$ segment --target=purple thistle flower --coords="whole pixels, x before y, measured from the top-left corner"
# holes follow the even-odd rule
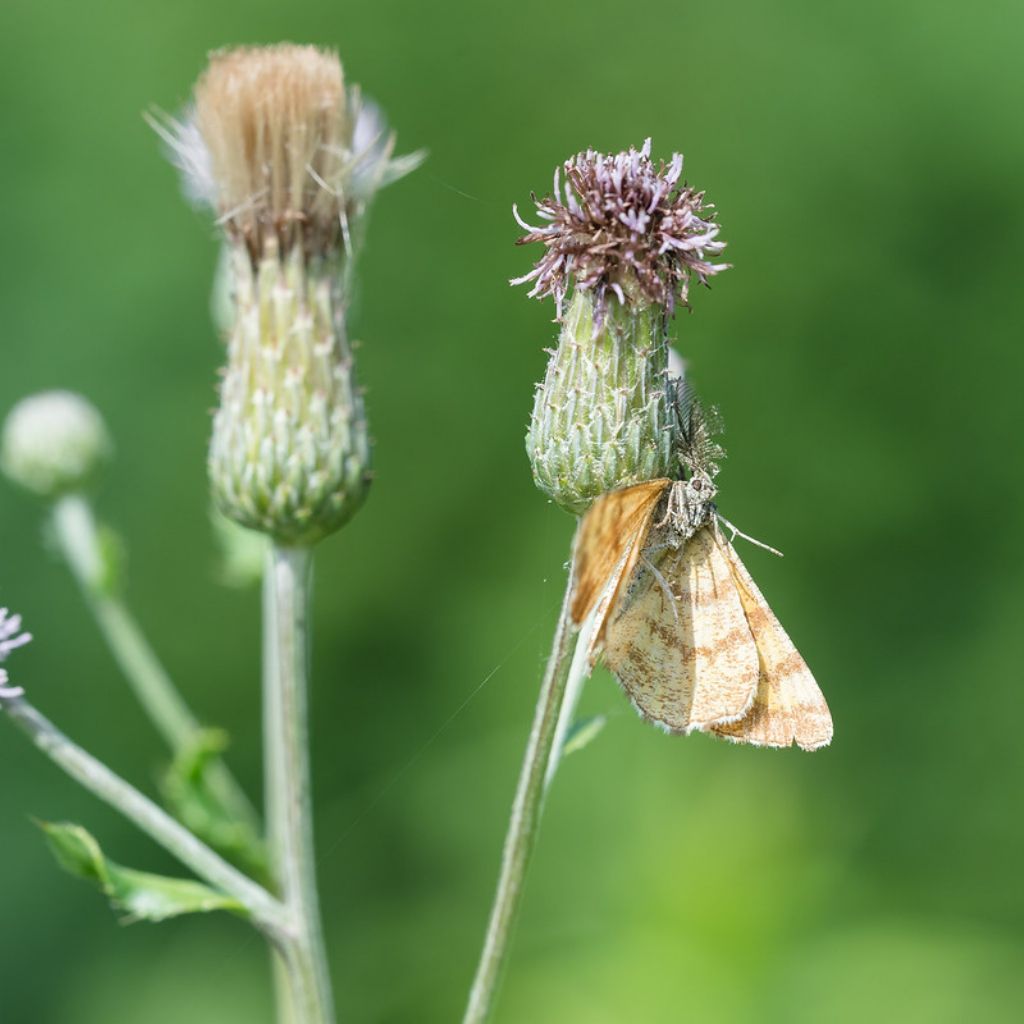
[[[511,281],[512,285],[532,282],[530,297],[554,296],[559,320],[570,283],[595,295],[595,329],[603,321],[611,294],[623,305],[639,301],[660,305],[671,317],[677,302],[687,306],[691,277],[701,284],[730,265],[711,262],[724,249],[712,205],[704,202],[704,194],[680,182],[683,166],[683,154],[675,153],[670,162],[655,167],[650,158],[651,139],[640,148],[608,156],[589,149],[564,162],[564,181],[556,168],[552,195],[539,200],[533,193],[537,216],[547,223],[536,227],[525,222],[514,205],[513,212],[518,224],[528,233],[516,243],[542,242],[547,250],[530,273]]]

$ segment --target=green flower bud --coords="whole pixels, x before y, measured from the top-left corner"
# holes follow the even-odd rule
[[[286,544],[309,544],[341,527],[364,501],[369,485],[370,444],[362,396],[356,386],[352,359],[345,334],[337,263],[325,257],[308,259],[298,247],[282,255],[271,237],[262,258],[254,267],[244,246],[233,248],[232,261],[235,315],[228,342],[228,363],[221,387],[221,404],[215,416],[208,468],[214,500],[220,511],[240,525],[263,532]]]
[[[50,500],[87,486],[109,455],[113,447],[104,421],[94,406],[82,396],[68,391],[49,391],[25,398],[12,409],[5,421],[0,449],[0,465],[8,478],[27,489]]]
[[[550,360],[544,381],[538,388],[526,443],[536,485],[564,510],[581,515],[596,497],[613,489],[668,475],[672,466],[674,420],[667,392],[668,349],[663,312],[658,307],[646,305],[610,307],[597,331],[594,327],[595,297],[591,291],[577,290],[563,319],[559,345]]]

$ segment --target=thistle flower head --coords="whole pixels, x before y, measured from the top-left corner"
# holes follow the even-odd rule
[[[527,233],[517,244],[540,242],[547,249],[532,271],[511,283],[532,283],[531,297],[554,296],[559,318],[571,283],[578,289],[595,293],[595,327],[600,327],[612,299],[623,305],[641,303],[662,306],[671,317],[677,302],[687,304],[691,278],[702,284],[729,265],[711,262],[724,248],[711,204],[705,203],[704,194],[680,182],[684,157],[678,153],[656,167],[650,157],[651,139],[647,139],[641,149],[607,155],[591,150],[577,154],[563,164],[564,178],[556,168],[552,195],[539,199],[533,195],[537,216],[546,223],[534,227],[522,219],[514,206],[515,219]]]
[[[25,398],[12,409],[4,423],[0,452],[0,465],[10,480],[50,500],[85,486],[108,456],[112,446],[105,424],[97,409],[81,395],[66,391],[48,391]]]
[[[351,247],[353,225],[378,189],[412,170],[422,159],[421,153],[392,160],[394,140],[377,106],[362,100],[358,87],[346,87],[338,54],[310,46],[284,45],[234,49],[213,53],[208,67],[196,84],[193,104],[183,122],[167,117],[150,121],[170,147],[172,158],[183,173],[186,193],[193,200],[212,209],[230,239],[244,242],[256,261],[272,237],[283,252],[299,244],[308,255],[322,255]]]
[[[423,154],[393,159],[394,138],[378,108],[345,83],[337,54],[312,47],[285,44],[216,52],[195,87],[193,107],[184,121],[150,119],[184,174],[186,193],[215,211],[226,239],[214,315],[226,337],[228,353],[210,447],[209,470],[215,506],[232,521],[288,544],[311,544],[342,526],[363,503],[370,483],[370,442],[364,404],[346,328],[347,286],[367,207],[378,189],[417,167]]]
[[[21,615],[9,615],[7,608],[0,608],[0,662],[4,661],[10,652],[28,643],[32,638],[30,634],[21,631]],[[8,676],[5,670],[0,669],[0,699],[7,699],[21,696],[23,692],[21,688],[8,686]]]

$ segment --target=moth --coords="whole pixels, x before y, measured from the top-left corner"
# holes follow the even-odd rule
[[[587,651],[591,666],[601,656],[643,718],[673,733],[708,732],[732,741],[760,746],[817,749],[831,742],[833,728],[827,703],[807,666],[731,545],[739,532],[717,513],[715,478],[723,451],[713,439],[715,422],[680,383],[674,398],[678,420],[680,479],[660,478],[608,493],[597,499],[582,519],[573,552],[574,587],[570,611],[575,626],[588,628]]]

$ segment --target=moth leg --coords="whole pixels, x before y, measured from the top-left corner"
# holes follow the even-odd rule
[[[641,561],[657,582],[668,601],[677,625],[679,624],[679,618],[677,606],[677,599],[671,590],[664,576],[653,563],[648,560],[646,556],[641,556]]]
[[[674,520],[679,513],[679,508],[680,500],[678,487],[674,483],[668,491],[665,514],[659,521],[653,524],[656,529],[660,529],[670,522]]]

